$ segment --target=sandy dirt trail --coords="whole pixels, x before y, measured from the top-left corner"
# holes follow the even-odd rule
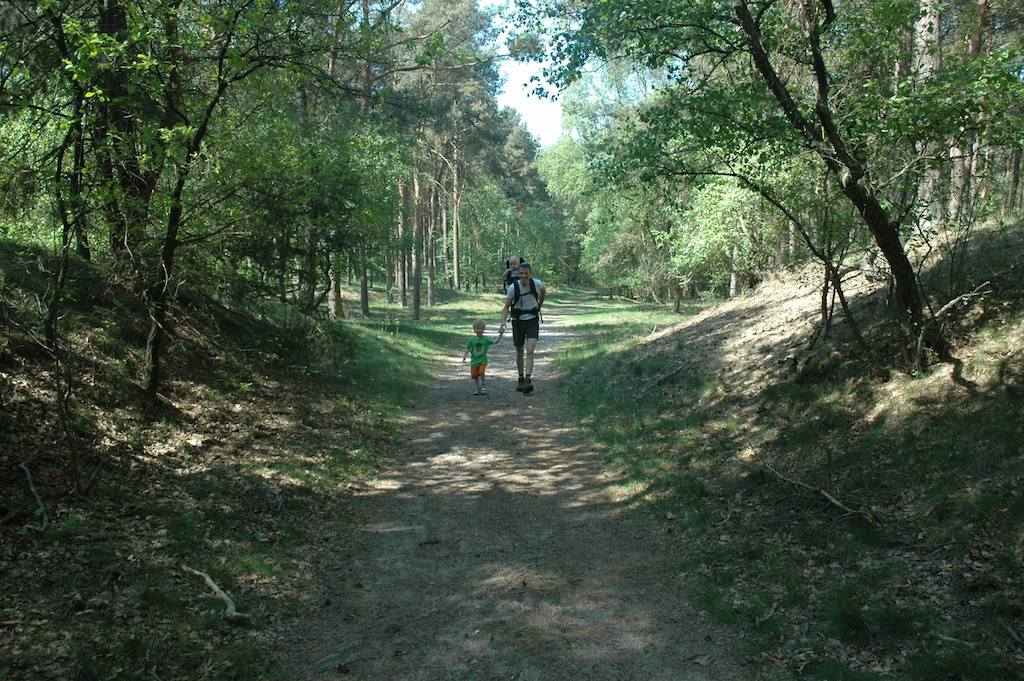
[[[487,395],[476,396],[457,347],[427,394],[421,395],[405,427],[408,446],[404,459],[364,490],[356,501],[359,539],[327,569],[335,574],[326,609],[311,615],[302,638],[290,648],[286,665],[292,678],[399,680],[740,680],[752,676],[728,661],[729,637],[692,612],[677,587],[663,529],[651,517],[624,514],[620,487],[604,471],[583,427],[570,423],[562,404],[562,389],[549,360],[555,348],[573,338],[572,307],[552,305],[542,329],[533,395],[525,396],[515,392],[515,359],[510,335],[491,350]]]

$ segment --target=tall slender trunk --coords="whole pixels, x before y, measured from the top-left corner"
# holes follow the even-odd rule
[[[796,224],[794,221],[790,220],[788,223],[787,259],[789,263],[794,263],[796,260],[797,247],[798,241],[798,232]]]
[[[84,183],[83,176],[85,164],[85,126],[80,114],[73,117],[73,128],[75,132],[73,170],[69,181],[72,201],[73,227],[77,255],[86,260],[91,260],[91,251],[87,236],[87,210],[84,192]]]
[[[435,304],[435,293],[434,289],[435,279],[435,265],[436,245],[435,240],[437,211],[436,206],[438,195],[436,182],[432,182],[428,193],[427,216],[426,250],[425,254],[426,258],[427,305],[432,308]]]
[[[413,168],[413,226],[412,261],[413,319],[419,320],[421,316],[421,271],[423,244],[421,193],[417,167],[414,161]]]
[[[81,134],[80,126],[72,125],[68,130],[57,154],[54,178],[54,194],[62,227],[60,248],[57,258],[57,265],[53,271],[49,288],[44,319],[44,338],[59,362],[59,352],[57,348],[57,323],[63,291],[65,285],[73,236],[74,217],[69,215],[69,209],[64,198],[64,160],[69,149],[75,150],[76,144],[75,137]],[[80,122],[80,115],[82,98],[77,96],[74,106],[74,118]],[[71,196],[72,203],[77,197]],[[77,153],[73,150],[73,155],[77,158]],[[73,169],[72,176],[76,173]]]
[[[977,175],[981,144],[981,137],[975,133],[965,135],[964,140],[954,140],[950,148],[950,157],[952,161],[949,203],[950,209],[950,217],[954,220],[960,220],[963,209],[969,210],[968,202],[971,195],[971,182]],[[988,0],[977,0],[977,22],[968,44],[969,59],[976,59],[981,53],[988,12]],[[979,118],[979,129],[982,122]]]
[[[408,303],[407,287],[408,255],[407,239],[405,225],[405,186],[403,182],[398,182],[398,209],[396,219],[397,245],[398,251],[396,261],[396,276],[400,299],[402,307],[406,307]]]
[[[446,284],[449,289],[454,288],[454,284],[451,274],[451,262],[449,252],[449,242],[448,215],[447,210],[448,202],[445,197],[445,192],[442,192],[442,198],[440,204],[440,221],[442,229],[441,244],[442,260],[441,264],[445,277]]]
[[[345,319],[346,315],[344,307],[341,287],[342,269],[342,261],[340,253],[334,251],[331,256],[329,299],[329,309],[333,318],[338,319]]]
[[[453,207],[452,228],[453,259],[452,260],[454,288],[461,290],[460,245],[461,220],[460,205],[461,199],[459,169],[459,148],[456,143],[453,152],[452,207]]]
[[[394,251],[392,247],[388,246],[385,251],[385,278],[386,300],[389,305],[394,303],[395,299],[394,294],[395,275],[394,264]]]
[[[303,259],[300,273],[299,302],[300,309],[307,314],[312,314],[315,306],[317,274],[317,259],[318,231],[313,220],[307,218],[304,227]]]
[[[942,18],[939,0],[921,0],[921,15],[915,25],[914,42],[914,56],[915,74],[918,82],[922,83],[941,67],[941,24]],[[936,157],[928,165],[919,183],[919,194],[925,225],[935,224],[943,219],[947,211],[946,200],[948,195],[943,191],[941,185],[945,167]],[[933,142],[920,149],[924,155],[938,157],[940,150]]]
[[[368,258],[367,247],[364,242],[360,247],[359,256],[360,278],[360,304],[362,314],[366,317],[370,316],[369,299],[369,293]]]
[[[1021,163],[1022,151],[1021,147],[1017,146],[1012,148],[1009,163],[1009,173],[1010,177],[1004,211],[1004,215],[1008,217],[1015,215],[1021,204]]]
[[[740,278],[738,268],[739,257],[740,253],[738,244],[734,244],[732,249],[731,260],[731,266],[729,292],[729,297],[731,298],[735,297],[739,294],[740,282]]]
[[[167,333],[167,311],[171,277],[174,270],[174,261],[178,244],[177,235],[180,227],[183,210],[182,200],[192,154],[179,171],[172,197],[156,280],[147,290],[145,296],[151,322],[146,344],[145,394],[152,402],[156,399],[162,378],[162,359],[163,341]]]

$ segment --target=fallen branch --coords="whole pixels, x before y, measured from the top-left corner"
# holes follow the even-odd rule
[[[234,624],[248,624],[250,620],[248,615],[238,612],[234,602],[229,595],[220,588],[210,577],[207,573],[195,570],[182,563],[182,569],[203,579],[209,588],[213,591],[215,595],[225,603],[224,619]]]
[[[848,506],[823,489],[814,487],[803,482],[784,476],[765,462],[764,466],[768,471],[783,481],[820,495],[824,498],[831,504],[851,515],[858,515],[864,518],[869,522],[876,525],[881,524],[877,517],[869,511],[862,509],[853,509]]]
[[[755,622],[756,626],[761,626],[771,618],[776,612],[779,604],[778,602],[774,602],[768,612],[762,616],[757,618]]]
[[[651,389],[684,370],[693,366],[688,362],[683,362],[673,370],[662,374],[653,381],[649,383],[646,387],[637,394],[637,399],[645,395]]]
[[[34,485],[32,476],[26,462],[22,462],[19,467],[25,472],[30,489],[37,503],[37,513],[41,513],[41,526],[37,528],[32,528],[42,532],[48,528],[48,515],[44,504]]]
[[[947,312],[961,302],[973,297],[984,295],[990,292],[981,290],[991,284],[988,280],[979,285],[970,292],[961,295],[951,300],[941,307],[934,315],[934,319],[939,319]]]

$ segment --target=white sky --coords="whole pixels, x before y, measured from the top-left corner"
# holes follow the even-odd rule
[[[560,102],[549,99],[542,99],[530,94],[535,85],[529,83],[530,77],[535,75],[542,77],[542,65],[537,63],[521,63],[506,59],[501,61],[500,72],[506,81],[498,97],[499,107],[509,107],[518,111],[530,132],[536,137],[542,147],[549,147],[558,140],[562,132],[562,116]],[[508,0],[477,0],[480,6],[484,8],[497,10],[499,14],[498,25],[502,27],[510,11]],[[500,44],[506,37],[504,33],[498,39]]]
[[[549,147],[558,140],[562,132],[562,115],[560,103],[556,100],[542,99],[530,94],[535,85],[528,82],[532,75],[542,76],[540,63],[522,63],[506,60],[501,64],[501,72],[506,81],[498,98],[499,106],[513,108],[519,112],[529,130],[538,140],[542,147]]]

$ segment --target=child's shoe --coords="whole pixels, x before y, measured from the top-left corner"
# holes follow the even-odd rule
[[[478,394],[484,395],[487,391],[485,386],[481,385],[478,390]]]
[[[482,393],[482,388],[478,386],[474,390],[473,395],[481,395]]]

